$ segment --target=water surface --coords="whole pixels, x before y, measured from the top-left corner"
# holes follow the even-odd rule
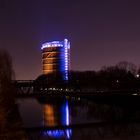
[[[124,106],[116,104],[104,103],[96,102],[92,100],[87,99],[75,98],[54,98],[56,97],[50,98],[44,98],[39,97],[41,98],[32,98],[18,99],[17,102],[19,105],[19,110],[23,121],[24,127],[29,128],[41,128],[42,129],[36,131],[37,130],[27,133],[30,135],[31,139],[43,139],[47,140],[52,139],[81,139],[81,140],[87,137],[90,139],[97,138],[95,139],[103,137],[100,135],[103,135],[108,138],[108,136],[112,138],[116,132],[120,130],[120,128],[124,129],[125,131],[125,126],[123,126],[119,124],[117,124],[118,126],[114,129],[114,133],[111,127],[107,125],[111,123],[109,122],[114,122],[118,121],[122,122],[127,121],[139,120],[140,116],[140,111],[139,107],[135,108],[134,107],[130,108],[129,106]],[[131,124],[130,124],[126,126],[128,127],[132,128]],[[73,126],[69,128],[64,127],[67,126]],[[121,131],[123,132],[118,132],[124,134],[127,132],[125,132]],[[56,129],[52,130],[53,126],[55,128],[56,126]],[[61,127],[58,130],[57,127]],[[140,129],[137,126],[136,129]],[[45,127],[46,129],[41,130]],[[127,134],[130,133],[128,130]],[[96,125],[99,124],[99,126]]]

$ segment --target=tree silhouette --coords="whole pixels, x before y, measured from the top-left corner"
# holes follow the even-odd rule
[[[7,51],[1,50],[0,51],[0,139],[10,140],[13,139],[17,139],[21,140],[26,137],[23,136],[25,136],[24,133],[21,128],[21,124],[20,119],[18,115],[18,111],[16,107],[15,101],[15,97],[16,91],[12,83],[12,79],[13,80],[15,76],[14,77],[14,72],[12,66],[12,61],[11,57]],[[23,132],[20,132],[20,135],[18,135],[18,132],[21,131]]]
[[[10,55],[5,51],[0,51],[0,113],[1,111],[0,116],[0,125],[1,123],[0,127],[2,127],[2,131],[5,126],[6,128],[6,121],[7,123],[6,118],[8,117],[9,107],[10,106],[12,105],[14,99],[11,94],[8,93],[10,93],[11,85],[12,73],[13,75],[12,65]]]

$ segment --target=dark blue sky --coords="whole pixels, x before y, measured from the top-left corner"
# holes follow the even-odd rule
[[[71,68],[74,70],[98,70],[104,65],[113,65],[120,61],[127,61],[132,62],[139,66],[140,64],[140,4],[139,0],[0,0],[0,48],[4,48],[8,50],[12,56],[13,60],[14,70],[15,70],[17,79],[35,79],[38,75],[42,73],[41,68],[41,44],[48,41],[58,40],[62,40],[67,37],[71,43]]]

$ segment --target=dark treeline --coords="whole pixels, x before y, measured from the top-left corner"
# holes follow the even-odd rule
[[[97,90],[103,89],[106,90],[106,89],[113,90],[130,89],[137,89],[139,88],[140,80],[138,76],[139,74],[139,70],[137,70],[135,65],[131,63],[125,62],[121,62],[114,66],[105,66],[100,69],[102,70],[97,71],[93,71],[75,72],[71,72],[69,76],[70,83],[74,83],[75,82],[78,87],[79,85],[79,88],[85,88],[89,89],[91,88]]]
[[[58,88],[65,87],[71,88],[75,90],[96,90],[128,90],[139,89],[140,81],[139,75],[140,73],[140,69],[136,69],[138,68],[132,63],[128,63],[130,62],[122,61],[124,62],[119,62],[119,63],[113,66],[105,66],[100,69],[102,70],[96,71],[70,71],[69,74],[69,80],[66,82],[62,80],[61,75],[60,73],[52,74],[45,76],[47,75],[42,75],[37,78],[35,82],[37,84],[43,85],[42,89],[43,88],[58,87]]]

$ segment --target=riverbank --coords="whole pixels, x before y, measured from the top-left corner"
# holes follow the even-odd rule
[[[15,107],[11,107],[11,108],[8,112],[4,112],[6,111],[1,112],[1,116],[0,117],[1,117],[0,124],[1,124],[0,131],[0,140],[29,140],[27,135],[23,129],[23,126],[21,118],[19,114],[19,111],[17,105],[13,106]]]

